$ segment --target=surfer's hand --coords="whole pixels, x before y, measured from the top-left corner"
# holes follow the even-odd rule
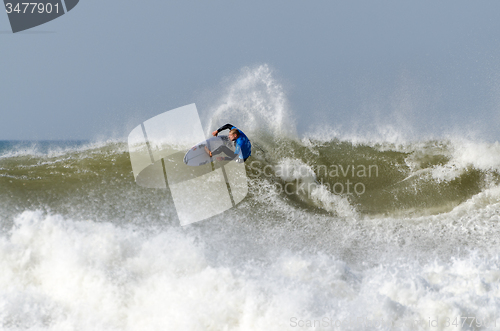
[[[212,157],[212,152],[206,147],[208,146],[204,146],[204,148],[207,154],[211,157]]]
[[[212,132],[213,137],[214,136],[217,136],[218,135],[218,131],[216,130]]]

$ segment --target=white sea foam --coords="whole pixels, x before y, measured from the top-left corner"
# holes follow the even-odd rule
[[[500,147],[496,144],[448,137],[437,142],[418,141],[395,123],[387,123],[367,132],[319,129],[301,141],[311,154],[318,155],[318,148],[333,139],[371,146],[375,150],[408,152],[405,161],[411,176],[449,182],[472,168],[485,173],[484,188],[449,211],[436,215],[405,218],[357,215],[346,196],[334,194],[318,181],[311,165],[292,157],[274,157],[270,163],[278,179],[250,178],[253,196],[233,209],[206,222],[184,228],[152,225],[165,222],[161,217],[172,214],[167,200],[151,198],[164,193],[137,190],[105,180],[109,170],[97,168],[104,181],[89,189],[92,200],[67,195],[70,189],[81,189],[78,184],[63,191],[68,204],[61,207],[52,202],[63,195],[49,196],[47,208],[60,208],[62,216],[28,210],[16,215],[11,232],[0,234],[0,328],[7,330],[355,330],[460,330],[452,323],[462,317],[478,318],[486,331],[499,329],[500,265],[496,235],[500,218],[500,188],[496,186],[495,177],[500,168]],[[287,136],[297,141],[283,87],[273,78],[271,69],[265,65],[245,69],[229,83],[222,96],[210,111],[209,132],[228,121],[250,134],[265,131],[277,140]],[[49,146],[47,151],[36,145],[5,152],[1,158],[31,155],[55,158],[37,163],[43,165],[71,158],[74,151],[79,159],[93,153],[126,153],[124,141],[104,141],[76,147]],[[275,184],[281,182],[311,183],[305,195],[296,195],[329,212],[323,214],[290,202]],[[97,201],[89,213],[93,218],[87,221],[74,220],[90,201]],[[126,217],[145,218],[137,225],[124,226],[125,221],[115,215],[121,207]],[[441,155],[445,161],[429,166],[425,159]],[[13,210],[24,210],[30,201],[9,207]],[[23,192],[23,188],[14,187],[10,193]],[[11,176],[4,167],[2,177]]]
[[[308,201],[312,201],[317,206],[335,214],[341,217],[353,217],[357,214],[354,209],[350,204],[346,195],[339,195],[332,193],[330,189],[318,182],[316,176],[312,167],[299,160],[290,158],[283,158],[275,167],[275,174],[286,182],[295,183],[295,187],[288,191],[285,183],[283,191],[286,193],[296,194]]]
[[[261,133],[268,134],[276,138],[283,137],[296,137],[295,126],[283,86],[273,77],[273,73],[271,69],[266,63],[253,68],[244,68],[236,78],[231,80],[220,97],[215,104],[209,111],[210,117],[208,123],[208,135],[215,129],[226,123],[230,123],[236,126],[245,132]]]
[[[449,181],[454,179],[464,173],[470,168],[480,170],[487,173],[490,172],[500,172],[500,144],[497,142],[493,143],[479,142],[475,142],[463,139],[457,139],[450,142],[448,152],[450,159],[446,164],[434,166],[432,169],[431,174],[434,179],[445,181]]]
[[[500,306],[498,302],[500,273],[498,257],[482,257],[475,253],[466,258],[453,258],[449,261],[437,261],[421,264],[414,261],[396,261],[352,271],[347,263],[324,253],[309,253],[286,250],[273,252],[278,257],[268,262],[243,261],[238,269],[223,259],[215,263],[206,257],[203,240],[188,232],[173,228],[153,231],[90,221],[78,222],[58,216],[48,216],[38,212],[25,212],[17,217],[11,233],[0,236],[0,324],[4,330],[30,329],[49,330],[263,330],[296,330],[299,324],[322,323],[316,330],[334,330],[333,323],[342,323],[345,330],[374,330],[376,324],[391,326],[397,330],[428,330],[427,322],[438,318],[440,326],[434,330],[447,330],[444,323],[465,316],[474,317],[489,325],[484,330],[492,330]],[[419,322],[410,328],[404,326],[413,321]]]
[[[28,156],[35,157],[60,158],[66,155],[75,153],[81,156],[83,153],[96,151],[98,154],[103,152],[99,149],[111,147],[110,151],[114,153],[122,153],[127,151],[126,145],[124,145],[125,140],[109,139],[102,140],[89,142],[77,142],[53,141],[55,142],[43,141],[39,142],[33,141],[16,143],[11,141],[12,146],[4,150],[0,155],[0,159]]]

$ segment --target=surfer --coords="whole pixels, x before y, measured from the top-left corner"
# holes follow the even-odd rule
[[[227,146],[223,145],[212,151],[207,150],[207,152],[211,157],[218,154],[223,153],[227,155],[227,157],[217,157],[217,161],[228,160],[232,160],[238,157],[236,161],[239,163],[245,162],[251,154],[251,144],[249,140],[245,134],[240,130],[231,124],[227,124],[223,126],[212,132],[212,136],[217,136],[219,132],[228,129],[230,130],[228,136],[230,140],[234,142],[235,146],[235,150],[234,152],[229,148]]]

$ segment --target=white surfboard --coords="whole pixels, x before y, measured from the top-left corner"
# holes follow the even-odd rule
[[[229,137],[224,135],[218,135],[220,136],[209,138],[208,140],[201,142],[194,146],[185,154],[184,159],[184,163],[190,166],[198,166],[206,164],[212,162],[216,157],[210,157],[205,148],[206,147],[211,151],[213,151],[222,145],[225,145],[233,151],[236,149],[233,142],[229,140]],[[224,156],[223,152],[220,156]]]

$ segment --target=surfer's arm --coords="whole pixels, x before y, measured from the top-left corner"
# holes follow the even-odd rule
[[[217,136],[219,132],[227,129],[232,129],[234,126],[231,124],[227,124],[225,125],[224,125],[219,128],[212,133],[213,136]]]

